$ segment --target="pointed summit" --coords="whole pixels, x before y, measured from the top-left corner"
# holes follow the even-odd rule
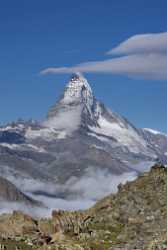
[[[76,73],[72,75],[69,82],[66,87],[62,98],[60,99],[60,103],[68,104],[72,103],[81,102],[86,103],[90,105],[92,105],[93,101],[93,96],[91,88],[88,82],[81,73]]]
[[[82,73],[78,72],[74,73],[71,75],[71,76],[70,80],[72,81],[75,80],[73,81],[77,80],[82,81],[86,80]]]
[[[58,122],[58,117],[73,117],[72,119],[76,121],[77,119],[77,126],[74,127],[77,127],[86,126],[89,124],[96,124],[96,115],[97,115],[95,111],[97,106],[97,103],[95,97],[94,97],[90,86],[88,82],[81,73],[76,73],[71,76],[71,77],[62,95],[56,104],[52,107],[51,108],[48,113],[47,118],[50,121],[54,118],[54,122],[49,123],[54,125],[54,127],[57,126]],[[67,126],[67,124],[64,125]]]

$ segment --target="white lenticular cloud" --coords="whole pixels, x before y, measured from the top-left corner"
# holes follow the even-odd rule
[[[72,73],[78,71],[82,72],[107,73],[111,74],[124,75],[134,77],[157,80],[166,80],[167,78],[167,55],[159,54],[146,54],[142,55],[132,55],[101,61],[97,61],[80,64],[73,67],[65,68],[50,68],[46,69],[43,73],[47,74],[50,73]]]
[[[116,54],[114,55],[121,54],[127,54],[146,53],[156,53],[167,52],[167,32],[163,32],[163,33],[141,34],[133,36],[126,40],[116,47],[107,52],[107,54],[111,55]]]
[[[84,72],[105,73],[112,74],[123,75],[134,78],[148,79],[157,80],[167,80],[167,32],[163,33],[153,34],[145,34],[133,36],[123,42],[114,48],[110,50],[107,54],[112,55],[124,55],[114,58],[108,59],[101,61],[94,61],[86,62],[69,67],[59,67],[55,68],[51,67],[43,70],[40,74],[54,74],[63,73]]]

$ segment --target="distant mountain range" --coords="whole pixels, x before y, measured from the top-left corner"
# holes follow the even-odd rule
[[[167,135],[150,129],[138,129],[125,118],[115,113],[100,102],[96,100],[86,79],[78,73],[72,76],[62,95],[55,105],[50,109],[46,118],[43,122],[20,120],[7,125],[0,128],[0,176],[7,179],[13,183],[24,192],[35,193],[41,193],[40,186],[44,183],[49,183],[53,185],[58,183],[63,185],[71,178],[81,178],[89,168],[94,169],[103,169],[114,175],[119,175],[133,171],[139,172],[143,172],[143,166],[158,161],[167,164]],[[58,194],[63,197],[68,190],[64,190]],[[36,184],[35,192],[33,188]],[[46,190],[48,194],[50,190]]]

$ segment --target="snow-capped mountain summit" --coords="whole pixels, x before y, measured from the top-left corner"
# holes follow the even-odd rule
[[[15,176],[20,176],[22,182],[26,183],[25,179],[47,181],[51,183],[66,182],[72,177],[78,178],[83,176],[88,169],[92,169],[96,170],[101,169],[105,170],[113,174],[117,175],[134,170],[139,172],[143,170],[139,166],[146,162],[154,162],[158,159],[167,162],[167,136],[163,134],[159,135],[137,128],[133,125],[125,118],[115,113],[95,98],[88,82],[81,74],[77,73],[72,76],[67,84],[63,93],[54,106],[50,109],[46,118],[43,122],[28,122],[20,121],[0,128],[0,175],[6,178],[10,176],[10,181],[17,185],[17,180],[15,183]]]
[[[60,98],[58,102],[49,110],[48,114],[47,119],[44,123],[46,126],[50,126],[59,129],[65,129],[65,124],[68,131],[72,124],[72,131],[73,131],[79,128],[84,127],[89,124],[92,125],[97,125],[97,118],[98,114],[97,109],[97,101],[93,95],[92,90],[88,82],[80,73],[75,73],[77,74],[73,74],[69,82],[66,86],[63,94]]]
[[[68,136],[72,136],[72,133],[79,131],[83,133],[88,136],[95,137],[101,140],[105,140],[112,141],[112,145],[115,147],[125,147],[129,151],[135,153],[142,153],[146,155],[154,155],[149,149],[147,143],[142,136],[139,130],[138,130],[125,119],[107,108],[94,97],[92,90],[87,80],[79,73],[76,74],[73,74],[69,82],[66,86],[63,94],[58,101],[49,111],[47,118],[43,124],[46,127],[51,129],[51,137],[53,137],[53,131],[57,132],[57,138],[64,138]]]
[[[64,91],[63,97],[61,98],[60,103],[69,104],[80,102],[84,103],[85,105],[91,107],[93,104],[93,97],[92,90],[86,78],[82,77],[84,76],[80,74],[82,73],[75,73],[77,74],[73,74],[71,78]]]

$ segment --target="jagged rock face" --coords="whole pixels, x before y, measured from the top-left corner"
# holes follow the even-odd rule
[[[62,96],[58,102],[58,105],[61,105],[65,107],[67,105],[76,105],[81,104],[86,106],[90,113],[91,113],[94,102],[95,101],[94,98],[92,91],[87,81],[84,77],[79,74],[76,74],[72,76],[69,82],[66,87]],[[54,107],[49,111],[48,115],[49,119],[50,117],[54,117],[56,114],[56,108],[54,111]]]

